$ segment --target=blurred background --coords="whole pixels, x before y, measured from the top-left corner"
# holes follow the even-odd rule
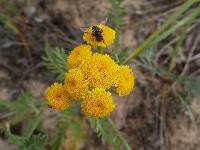
[[[50,71],[45,63],[47,60],[42,57],[48,58],[48,54],[45,49],[53,51],[57,48],[63,48],[65,53],[68,54],[70,50],[78,44],[82,42],[82,32],[80,28],[100,22],[106,18],[109,20],[108,24],[118,32],[117,41],[113,47],[121,57],[122,61],[124,60],[151,35],[165,23],[172,14],[181,14],[177,17],[170,17],[174,22],[171,26],[161,32],[154,37],[154,41],[144,48],[140,54],[129,62],[136,76],[136,83],[134,91],[128,96],[120,98],[116,96],[114,98],[118,104],[117,109],[112,113],[111,117],[116,126],[127,141],[133,150],[200,150],[200,144],[200,71],[200,1],[189,0],[188,1],[182,0],[0,0],[0,128],[3,130],[0,133],[0,150],[14,150],[19,149],[17,145],[11,142],[14,138],[7,133],[11,133],[20,137],[24,133],[24,129],[27,125],[26,109],[21,109],[22,111],[15,113],[12,103],[17,107],[16,103],[23,96],[35,104],[43,101],[44,89],[56,80],[56,75]],[[83,134],[76,128],[79,136],[73,136],[73,125],[63,129],[62,134],[64,134],[60,148],[56,148],[49,142],[41,149],[65,149],[98,150],[113,149],[112,144],[102,142],[100,138],[91,130],[88,122],[84,120],[80,123],[82,127]],[[54,134],[58,127],[57,124],[60,113],[49,108],[45,107],[39,124],[34,130],[33,134],[44,133],[48,135],[48,140],[55,138]],[[180,13],[179,8],[183,9],[188,5],[183,5],[190,1],[191,5],[185,12]],[[81,117],[73,117],[73,121],[68,118],[69,124],[74,121],[80,122]],[[5,133],[4,130],[9,125],[10,130]],[[78,137],[78,141],[73,138]],[[73,149],[71,145],[76,145]],[[19,113],[18,117],[15,115]]]

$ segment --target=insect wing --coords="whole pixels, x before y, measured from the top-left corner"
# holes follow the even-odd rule
[[[106,25],[109,21],[110,23],[110,20],[107,16],[105,19],[100,22],[100,24]]]
[[[86,32],[87,31],[87,27],[82,27],[79,29],[83,32]]]

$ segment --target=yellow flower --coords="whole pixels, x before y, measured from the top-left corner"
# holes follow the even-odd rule
[[[64,83],[65,88],[68,92],[72,98],[77,100],[86,95],[88,91],[88,81],[84,79],[84,76],[81,70],[79,69],[70,69],[68,73],[65,74],[65,85]]]
[[[91,87],[99,87],[107,89],[113,86],[116,72],[117,72],[117,64],[113,61],[115,60],[111,59],[109,55],[105,54],[106,55],[95,53],[90,59],[82,68],[83,71],[85,76],[89,82]]]
[[[83,38],[87,43],[92,45],[95,46],[103,47],[103,48],[107,47],[112,44],[115,38],[115,31],[107,26],[100,24],[96,24],[96,25],[88,27],[84,33]],[[95,27],[99,28],[100,32],[99,30],[100,34],[99,39],[96,38],[98,37],[94,35],[94,32],[92,28],[93,28]]]
[[[129,94],[133,88],[134,86],[134,82],[135,78],[133,73],[129,66],[120,66],[118,67],[117,80],[115,86],[116,86],[116,90],[119,95],[120,96],[124,96]]]
[[[100,88],[96,88],[89,92],[88,94],[82,101],[81,103],[81,107],[84,114],[91,117],[99,117],[99,118],[108,116],[113,110],[115,108],[115,104],[112,99],[112,96],[110,92],[106,92],[105,89]]]
[[[63,110],[70,107],[71,102],[69,94],[64,90],[66,89],[64,89],[62,84],[55,82],[57,83],[55,83],[46,89],[45,93],[45,97],[47,101],[49,106],[53,108]]]
[[[91,46],[85,44],[81,44],[83,45],[80,45],[74,48],[70,54],[67,59],[67,65],[69,69],[73,69],[74,68],[79,67],[86,61],[90,58],[92,54],[91,47]]]

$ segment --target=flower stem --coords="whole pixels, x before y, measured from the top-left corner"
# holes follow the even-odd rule
[[[109,123],[113,129],[116,134],[123,144],[125,148],[125,150],[131,150],[130,146],[129,145],[125,139],[123,137],[115,126],[113,122],[110,118],[107,118]]]
[[[100,53],[103,53],[104,51],[105,50],[101,47],[97,47],[97,51]]]

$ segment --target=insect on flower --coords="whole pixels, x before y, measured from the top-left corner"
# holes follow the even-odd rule
[[[116,62],[112,57],[104,52],[105,48],[109,50],[107,47],[113,44],[116,34],[115,30],[105,25],[104,26],[105,22],[101,22],[87,27],[86,29],[82,28],[83,33],[83,39],[86,43],[78,45],[71,51],[66,60],[66,65],[68,70],[65,74],[64,83],[60,83],[56,82],[49,86],[45,91],[44,95],[49,107],[54,109],[63,110],[70,108],[74,100],[78,100],[80,102],[82,111],[86,116],[92,117],[101,118],[109,116],[116,106],[115,102],[113,100],[112,95],[109,91],[110,89],[115,88],[116,92],[119,96],[125,96],[129,94],[132,90],[134,86],[135,80],[134,74],[129,66],[125,65],[121,65]],[[91,51],[94,48],[96,48],[96,52]]]
[[[93,25],[86,28],[81,28],[81,29],[84,33],[83,38],[86,42],[94,46],[103,47],[107,47],[112,44],[115,37],[115,31],[108,27],[109,26],[103,25],[107,22],[105,21],[103,22],[102,23]]]
[[[92,26],[91,27],[91,32],[89,32],[88,33],[87,28],[81,28],[81,29],[84,33],[85,35],[85,33],[88,34],[92,35],[95,39],[96,43],[100,42],[104,43],[106,47],[108,46],[105,41],[102,34],[103,32],[102,28],[98,27],[100,26],[94,25]]]
[[[92,27],[92,34],[96,39],[98,42],[103,41],[103,37],[102,34],[103,30],[99,27],[95,25],[93,26]]]

